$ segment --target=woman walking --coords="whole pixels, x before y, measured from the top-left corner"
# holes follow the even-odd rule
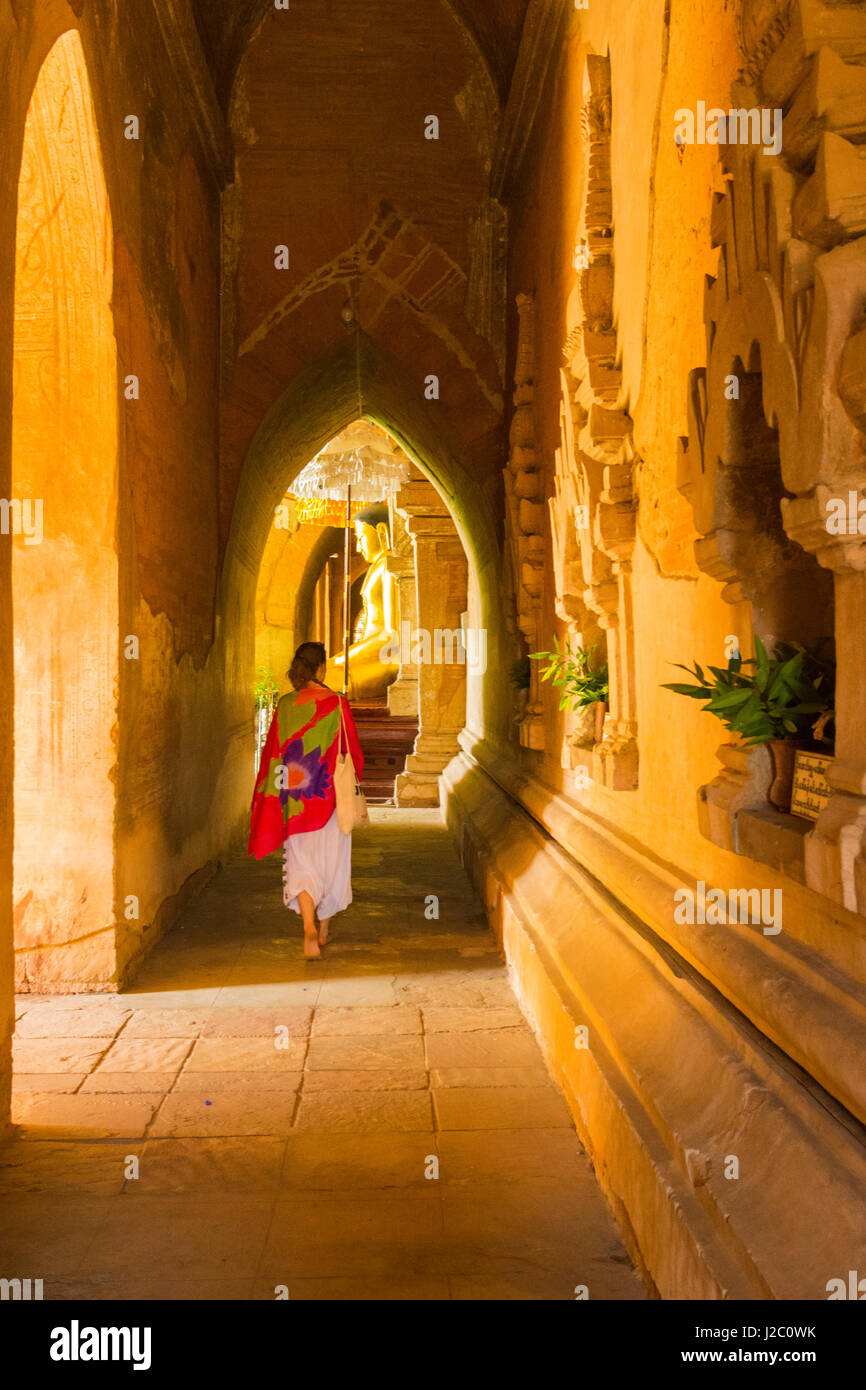
[[[341,832],[337,820],[334,774],[338,753],[349,752],[360,781],[364,761],[348,702],[323,684],[327,660],[324,644],[306,641],[297,650],[287,675],[295,691],[280,698],[264,747],[253,796],[249,852],[258,860],[284,844],[284,904],[303,917],[305,955],[308,959],[317,959],[328,939],[330,918],[351,904],[351,835]]]

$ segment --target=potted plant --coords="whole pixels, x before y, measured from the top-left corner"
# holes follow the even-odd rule
[[[759,637],[755,635],[755,658],[743,660],[739,655],[729,658],[726,669],[708,665],[707,674],[696,662],[693,669],[674,662],[696,680],[697,684],[667,683],[662,687],[704,702],[704,710],[715,714],[730,731],[741,735],[745,746],[767,745],[772,760],[773,780],[768,793],[768,801],[779,810],[789,811],[795,751],[821,740],[827,746],[826,726],[832,717],[834,670],[832,662],[818,655],[824,643],[807,648],[797,644],[777,643],[771,657]]]
[[[554,652],[538,652],[530,654],[530,659],[547,661],[548,665],[541,673],[542,680],[549,680],[562,691],[558,708],[575,710],[595,706],[595,743],[601,743],[609,693],[608,667],[606,662],[593,670],[590,664],[597,644],[587,649],[579,645],[573,650],[568,639],[561,648],[558,638],[554,636]]]

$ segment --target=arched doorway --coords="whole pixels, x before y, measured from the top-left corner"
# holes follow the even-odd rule
[[[118,664],[117,463],[116,348],[111,310],[113,270],[111,220],[85,60],[76,30],[58,38],[42,66],[27,113],[18,190],[15,291],[12,486],[7,512],[13,537],[14,711],[14,912],[17,986],[26,991],[61,991],[109,982],[114,976],[114,782]]]
[[[250,709],[255,667],[255,611],[259,572],[276,510],[295,476],[321,448],[355,420],[365,419],[379,425],[395,440],[435,490],[454,527],[466,557],[468,571],[467,626],[485,634],[485,670],[466,671],[466,738],[506,737],[508,714],[496,688],[509,657],[499,601],[501,556],[492,513],[481,490],[473,486],[407,372],[362,333],[332,349],[292,382],[263,420],[248,452],[237,495],[221,580],[220,611],[225,644],[227,719],[222,806],[231,823],[228,832],[236,843],[242,842],[248,820],[253,733]]]

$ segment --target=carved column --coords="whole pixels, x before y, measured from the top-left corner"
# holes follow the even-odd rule
[[[531,295],[519,294],[516,300],[519,316],[519,328],[515,372],[514,412],[510,429],[510,455],[504,474],[508,536],[511,547],[517,624],[530,652],[538,649],[545,560],[543,482],[537,459],[534,414],[534,303]],[[526,711],[519,723],[519,738],[523,746],[539,750],[544,747],[543,709],[538,662],[531,662],[529,691]]]
[[[438,777],[459,749],[458,737],[465,723],[466,695],[466,665],[460,642],[461,616],[467,609],[468,577],[467,560],[453,522],[436,489],[425,479],[411,479],[397,495],[394,508],[403,516],[414,547],[417,625],[409,635],[418,675],[419,731],[413,752],[407,760],[406,772],[397,777],[397,805],[437,806],[439,802]],[[437,661],[436,632],[441,636]],[[403,638],[408,635],[403,621]]]

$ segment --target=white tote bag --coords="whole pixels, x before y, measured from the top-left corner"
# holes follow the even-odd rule
[[[355,829],[369,825],[369,818],[366,800],[360,786],[349,749],[344,714],[343,700],[340,696],[340,723],[341,727],[340,748],[337,756],[333,778],[336,796],[336,812],[339,829],[345,834],[349,834]],[[346,752],[342,751],[345,742]]]

